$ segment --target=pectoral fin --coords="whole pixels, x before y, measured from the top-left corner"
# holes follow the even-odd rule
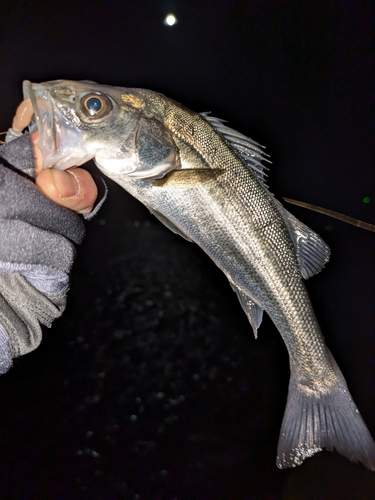
[[[250,323],[253,329],[253,332],[256,340],[258,336],[257,331],[262,321],[263,317],[263,309],[258,305],[247,295],[246,295],[241,291],[230,281],[229,282],[232,288],[236,293],[240,303],[247,316]]]
[[[180,169],[171,171],[164,176],[163,178],[155,180],[154,186],[159,187],[163,187],[167,186],[169,187],[190,188],[197,185],[208,182],[215,179],[225,171],[218,169],[203,168],[205,169]]]

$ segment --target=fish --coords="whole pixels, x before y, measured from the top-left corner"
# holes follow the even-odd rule
[[[296,466],[323,449],[335,451],[375,471],[375,444],[351,396],[344,378],[325,342],[303,281],[318,273],[329,260],[330,250],[321,237],[287,211],[269,190],[266,183],[268,158],[262,146],[208,113],[196,113],[162,94],[150,90],[101,85],[91,81],[57,80],[43,83],[23,82],[24,103],[20,108],[24,116],[30,117],[29,133],[37,134],[44,168],[66,169],[93,159],[101,172],[116,182],[141,202],[167,227],[187,240],[196,243],[224,273],[236,294],[256,337],[265,310],[281,335],[289,354],[290,372],[289,390],[278,443],[276,464],[281,469]]]

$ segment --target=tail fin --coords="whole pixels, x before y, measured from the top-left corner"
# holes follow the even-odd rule
[[[355,404],[352,399],[342,374],[332,357],[332,363],[337,379],[333,387],[324,386],[316,390],[308,389],[303,391],[303,385],[298,383],[298,377],[292,372],[290,381],[288,398],[282,424],[278,447],[277,466],[281,468],[294,467],[301,464],[304,460],[325,448],[330,451],[336,450],[354,462],[360,462],[368,468],[375,471],[375,444]]]

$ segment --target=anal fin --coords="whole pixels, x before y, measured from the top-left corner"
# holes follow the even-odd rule
[[[245,294],[241,291],[230,281],[229,282],[232,288],[235,292],[244,311],[245,312],[252,327],[255,339],[257,339],[258,335],[257,331],[262,321],[263,317],[263,309],[252,300],[249,296]]]

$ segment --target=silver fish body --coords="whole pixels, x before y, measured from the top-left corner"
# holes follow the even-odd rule
[[[41,137],[40,146],[47,167],[67,168],[93,158],[102,172],[110,177],[143,203],[170,229],[200,246],[226,275],[248,317],[256,336],[264,310],[268,313],[282,336],[289,354],[291,374],[288,399],[279,440],[277,464],[280,468],[296,466],[323,448],[335,449],[352,460],[360,462],[375,471],[375,445],[350,395],[343,377],[324,341],[303,282],[322,268],[329,258],[329,250],[320,237],[291,215],[269,192],[264,182],[263,151],[259,145],[224,125],[220,120],[192,112],[168,98],[152,91],[103,86],[85,82],[57,81],[44,84],[24,84],[24,93],[32,99],[35,115],[32,129],[37,126]]]

